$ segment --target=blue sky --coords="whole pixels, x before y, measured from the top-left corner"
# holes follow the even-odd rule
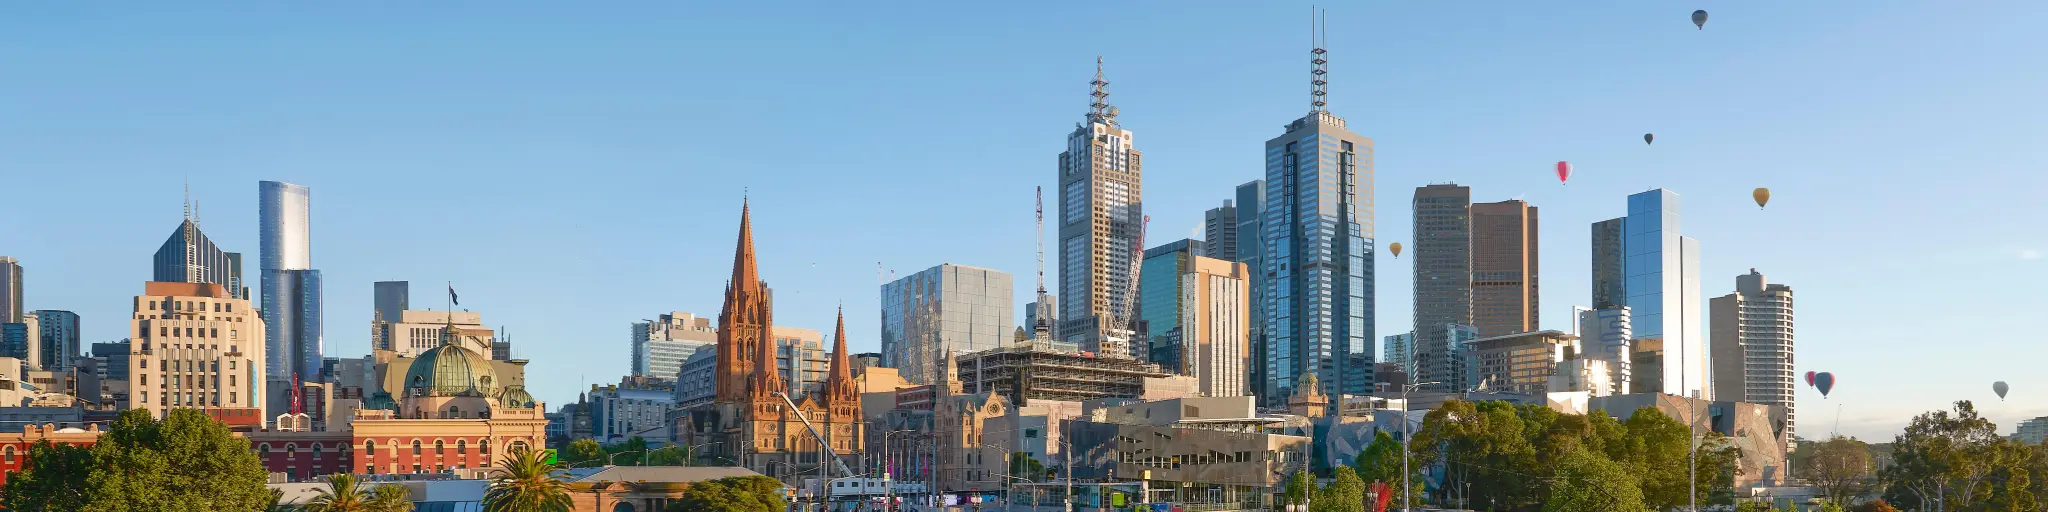
[[[290,4],[133,5],[15,4],[0,13],[0,250],[24,261],[29,307],[78,311],[90,342],[124,338],[130,299],[149,276],[149,256],[178,223],[181,181],[189,178],[209,236],[256,267],[256,181],[288,180],[314,189],[314,265],[326,275],[329,355],[366,354],[373,280],[414,280],[417,303],[438,305],[441,282],[454,281],[469,308],[510,329],[539,398],[559,405],[582,383],[615,382],[628,368],[629,322],[676,310],[715,316],[729,267],[742,191],[751,191],[762,274],[778,292],[778,322],[829,331],[835,305],[845,304],[854,349],[878,349],[877,262],[901,275],[947,261],[1015,273],[1022,307],[1033,267],[1032,187],[1051,184],[1064,135],[1083,115],[1095,56],[1105,56],[1114,102],[1146,157],[1144,197],[1154,242],[1183,238],[1239,183],[1262,176],[1261,143],[1307,110],[1308,3],[1160,2],[1070,3],[612,3],[599,8],[471,2],[321,6]],[[1587,223],[1623,215],[1625,194],[1663,186],[1683,195],[1683,232],[1702,241],[1707,295],[1731,292],[1735,276],[1753,267],[1797,290],[1798,370],[1834,371],[1841,382],[1831,399],[1801,391],[1801,433],[1841,432],[1887,440],[1913,414],[1970,398],[2003,426],[2048,412],[2048,338],[2034,323],[2048,308],[2048,217],[2037,205],[2048,183],[2038,142],[2048,135],[2048,70],[2040,2],[1586,2],[1547,6],[1389,2],[1330,10],[1331,108],[1376,143],[1378,242],[1406,240],[1413,187],[1444,181],[1472,186],[1479,202],[1521,197],[1541,207],[1543,326],[1568,329],[1570,307],[1588,302]],[[1380,254],[1377,335],[1409,330],[1409,268]],[[1560,159],[1577,165],[1572,184],[1560,187],[1549,170]],[[1998,403],[1988,389],[1995,378],[2013,383],[2011,399]],[[1774,190],[1768,210],[1749,203],[1750,188]],[[1704,32],[1686,21],[1695,7],[1713,12]]]

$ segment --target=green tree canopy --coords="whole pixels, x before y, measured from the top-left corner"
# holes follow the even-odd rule
[[[593,439],[578,439],[571,442],[559,452],[557,457],[559,462],[568,467],[578,467],[586,463],[603,459],[606,455],[605,448]]]
[[[1806,449],[1811,451],[1802,469],[1805,478],[1821,490],[1823,497],[1832,501],[1849,503],[1853,497],[1861,495],[1871,479],[1871,457],[1868,444],[1852,437],[1834,436],[1826,441],[1809,445]]]
[[[1583,449],[1573,449],[1558,460],[1555,481],[1551,486],[1552,491],[1543,505],[1544,512],[1617,511],[1640,511],[1649,509],[1644,505],[1642,488],[1627,466]]]
[[[155,420],[147,410],[135,409],[123,412],[91,449],[97,461],[84,486],[90,501],[87,510],[114,512],[213,510],[261,510],[268,504],[271,492],[264,486],[269,476],[246,439],[234,437],[226,426],[196,409],[169,410],[162,421]]]
[[[1311,483],[1306,472],[1302,471],[1293,471],[1287,482],[1283,496],[1285,504],[1299,505],[1308,497]]]
[[[1335,477],[1330,484],[1322,487],[1311,502],[1310,512],[1364,512],[1366,484],[1350,467],[1340,467],[1334,470]]]
[[[2011,492],[2026,492],[2029,497],[2005,496],[2002,501],[2032,501],[2030,488],[2035,486],[2026,474],[2032,458],[2025,450],[2015,448],[1996,434],[1996,425],[1978,415],[1970,401],[1957,401],[1953,411],[1932,411],[1915,417],[1893,443],[1893,463],[1880,471],[1880,479],[1886,485],[1885,500],[1908,509],[1929,509],[1939,493],[1944,499],[1946,509],[1967,510],[1999,498],[1999,479],[2004,478],[2020,486]]]
[[[554,466],[546,463],[540,450],[519,449],[506,454],[499,468],[494,470],[482,504],[486,512],[567,512],[573,505],[566,483],[553,477]]]
[[[724,478],[691,484],[678,499],[668,506],[669,512],[784,512],[787,507],[781,482],[765,476],[745,476]]]

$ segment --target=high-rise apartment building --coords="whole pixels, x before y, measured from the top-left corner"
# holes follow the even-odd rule
[[[981,351],[1002,345],[1014,335],[1013,277],[1003,272],[948,263],[936,266],[883,285],[881,289],[882,316],[881,345],[885,366],[900,368],[902,377],[914,383],[928,384],[941,375],[939,365],[946,352],[961,353]]]
[[[136,365],[131,369],[130,400],[123,408],[143,409],[160,418],[167,409],[204,408],[215,414],[254,414],[256,418],[269,418],[263,411],[266,392],[266,327],[248,299],[233,296],[223,285],[212,283],[147,282],[143,294],[134,298],[129,359]]]
[[[1138,318],[1147,342],[1141,348],[1140,358],[1159,364],[1169,371],[1180,372],[1183,368],[1181,340],[1184,333],[1179,323],[1186,301],[1182,279],[1192,268],[1194,258],[1203,256],[1203,242],[1187,239],[1183,239],[1148,249],[1141,268]]]
[[[772,326],[772,334],[776,343],[777,371],[782,374],[782,379],[789,384],[791,398],[797,399],[823,392],[828,376],[830,356],[823,344],[822,334],[818,330],[780,326]]]
[[[1538,208],[1519,200],[1470,205],[1472,268],[1471,289],[1473,323],[1483,337],[1502,336],[1539,330],[1538,272]]]
[[[1595,308],[1608,309],[1616,291],[1622,294],[1619,306],[1629,307],[1637,364],[1632,364],[1634,392],[1653,392],[1713,399],[1702,319],[1703,304],[1699,276],[1700,241],[1680,234],[1680,198],[1674,191],[1656,189],[1628,196],[1628,217],[1593,224],[1593,284]],[[1614,284],[1616,275],[1613,269],[1620,269],[1618,290]],[[1617,226],[1621,229],[1618,240],[1612,230]]]
[[[1718,400],[1747,402],[1784,407],[1785,411],[1785,433],[1788,439],[1793,435],[1795,422],[1795,392],[1793,291],[1788,285],[1767,283],[1765,277],[1752,268],[1749,274],[1736,276],[1736,292],[1710,300],[1710,334],[1713,371],[1712,386]]]
[[[1238,261],[1237,251],[1238,233],[1238,211],[1232,200],[1225,200],[1222,206],[1204,211],[1204,238],[1201,243],[1204,254],[1208,257],[1229,261]]]
[[[1416,382],[1423,383],[1421,389],[1441,392],[1464,391],[1454,385],[1465,380],[1442,372],[1464,373],[1463,361],[1456,356],[1465,350],[1461,345],[1449,343],[1445,337],[1453,331],[1446,326],[1468,326],[1473,324],[1472,299],[1473,260],[1469,188],[1452,184],[1434,184],[1417,188],[1413,197],[1413,245],[1410,258],[1413,262],[1413,312],[1416,337]]]
[[[19,322],[24,309],[23,300],[23,269],[15,258],[0,255],[0,323],[8,323]]]
[[[261,313],[265,321],[269,360],[266,365],[270,379],[295,382],[323,382],[323,299],[321,273],[311,267],[310,189],[296,184],[263,180],[259,184],[259,221],[261,300]]]
[[[1384,336],[1383,342],[1381,364],[1392,364],[1403,371],[1404,375],[1412,375],[1416,372],[1413,363],[1414,342],[1416,337],[1414,332]]]
[[[241,253],[221,251],[199,228],[199,221],[188,205],[185,218],[153,256],[153,282],[209,283],[222,285],[232,298],[248,299],[247,285],[243,277]]]
[[[1175,324],[1181,335],[1175,340],[1182,352],[1175,358],[1180,362],[1180,374],[1196,378],[1199,393],[1214,397],[1252,395],[1247,376],[1252,360],[1245,322],[1249,315],[1249,267],[1242,263],[1194,255],[1186,271],[1181,276],[1180,320]]]
[[[710,324],[712,319],[683,312],[670,312],[655,319],[632,323],[631,367],[633,376],[651,377],[671,382],[676,381],[680,374],[682,363],[700,349],[714,345],[717,340],[717,329]]]
[[[2048,440],[2048,415],[2024,420],[2018,424],[2013,439],[2025,444],[2036,445],[2043,444],[2044,440]],[[1790,438],[1789,430],[1786,437]]]
[[[374,283],[374,319],[397,320],[402,316],[402,311],[409,309],[409,281],[381,281]]]
[[[1449,392],[1462,392],[1471,390],[1480,384],[1471,341],[1481,339],[1474,326],[1454,324],[1437,324],[1432,332],[1417,332],[1414,336],[1414,357],[1409,363],[1414,370],[1411,374],[1412,381],[1419,384],[1418,389],[1434,389]]]
[[[75,312],[59,310],[38,310],[33,313],[38,327],[36,342],[39,346],[39,360],[33,364],[45,370],[63,371],[75,368],[82,353],[79,316]]]
[[[1059,316],[1061,337],[1100,354],[1129,354],[1133,350],[1135,305],[1134,283],[1138,276],[1139,241],[1145,228],[1141,205],[1141,153],[1134,148],[1132,133],[1117,122],[1117,110],[1107,103],[1108,89],[1099,58],[1090,111],[1067,137],[1066,150],[1059,155],[1057,227],[1058,296],[1064,299]]]
[[[23,314],[20,322],[0,323],[0,357],[13,358],[18,360],[30,370],[40,370],[41,352],[41,345],[39,341],[40,329],[34,313]]]
[[[1264,391],[1268,405],[1282,405],[1304,374],[1315,374],[1324,394],[1366,394],[1374,387],[1374,276],[1373,141],[1348,130],[1344,119],[1325,109],[1326,51],[1319,46],[1311,51],[1312,87],[1311,111],[1284,127],[1284,134],[1265,143],[1267,193],[1263,207],[1263,269]]]
[[[1265,365],[1261,363],[1266,352],[1265,333],[1263,318],[1264,307],[1263,226],[1264,207],[1266,194],[1265,180],[1257,179],[1240,185],[1235,189],[1237,213],[1236,248],[1233,260],[1247,264],[1248,269],[1249,309],[1246,325],[1253,363],[1249,369],[1247,386],[1252,394],[1263,396],[1269,394],[1263,389],[1266,384]]]

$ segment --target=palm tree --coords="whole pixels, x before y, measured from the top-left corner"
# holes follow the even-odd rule
[[[372,488],[367,501],[369,512],[409,512],[414,509],[414,505],[409,499],[409,490],[401,485],[393,484],[387,484]]]
[[[354,475],[346,473],[338,473],[326,476],[327,488],[317,489],[318,495],[304,508],[308,512],[372,512],[368,502],[370,495],[367,488],[361,485]]]
[[[489,488],[483,499],[484,512],[568,512],[573,505],[566,483],[551,476],[555,468],[543,460],[541,452],[520,447],[504,457],[501,467],[494,471]]]

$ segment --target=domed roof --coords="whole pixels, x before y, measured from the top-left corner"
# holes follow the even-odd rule
[[[364,404],[364,409],[378,409],[392,411],[396,411],[398,407],[397,403],[389,393],[384,391],[378,391],[369,397]]]
[[[511,408],[531,408],[535,406],[536,400],[522,386],[514,385],[505,388],[499,400],[502,407]]]
[[[499,382],[488,358],[456,345],[446,344],[420,354],[407,371],[403,385],[407,396],[459,396],[496,397]]]

